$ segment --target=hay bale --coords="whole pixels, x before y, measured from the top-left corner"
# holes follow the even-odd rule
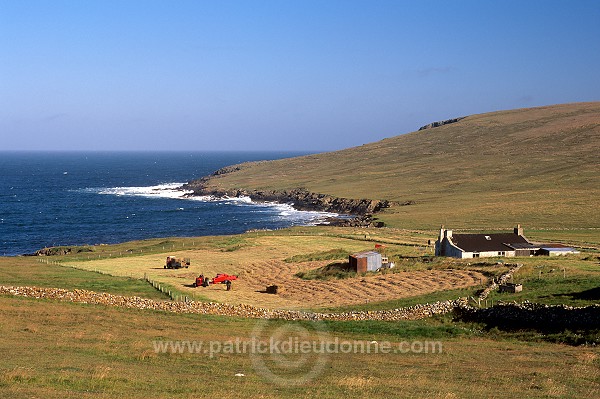
[[[284,291],[284,288],[281,286],[276,285],[266,286],[266,292],[270,294],[278,294]]]

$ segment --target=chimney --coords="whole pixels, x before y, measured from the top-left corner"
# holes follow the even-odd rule
[[[520,224],[516,224],[518,225],[514,228],[514,234],[515,234],[519,236],[523,236],[523,229]]]

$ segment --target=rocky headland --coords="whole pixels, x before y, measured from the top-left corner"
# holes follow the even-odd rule
[[[218,188],[213,184],[209,184],[214,177],[240,170],[244,165],[235,165],[219,169],[210,176],[191,181],[183,186],[182,190],[191,191],[190,196],[211,196],[223,198],[248,197],[257,202],[272,202],[292,205],[296,210],[328,212],[352,216],[351,218],[328,218],[326,223],[330,225],[370,227],[383,227],[383,222],[375,220],[374,214],[392,205],[390,201],[384,200],[342,198],[320,193],[314,193],[302,188],[287,190],[275,190],[229,189]],[[402,205],[410,205],[415,202],[409,201]]]

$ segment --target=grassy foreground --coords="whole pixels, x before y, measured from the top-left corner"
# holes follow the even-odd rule
[[[441,398],[458,397],[499,398],[519,394],[532,398],[570,398],[597,397],[600,393],[600,351],[595,348],[579,348],[553,344],[520,342],[511,340],[497,341],[469,332],[457,337],[453,331],[446,333],[430,322],[402,323],[393,327],[394,334],[377,333],[384,328],[371,325],[366,332],[336,332],[336,323],[328,324],[328,338],[387,341],[394,343],[434,340],[442,344],[442,353],[334,353],[326,355],[323,369],[300,385],[279,385],[245,353],[217,353],[212,356],[202,353],[156,353],[154,341],[183,340],[211,343],[249,339],[258,322],[252,320],[168,314],[156,312],[127,310],[3,297],[0,301],[0,393],[2,397],[86,398],[207,397],[322,397],[326,398],[351,397],[420,397]],[[308,375],[317,362],[312,358],[292,374],[275,361],[265,358],[265,368],[279,376],[296,378]],[[311,326],[272,321],[261,327],[263,331],[274,335],[284,329],[304,329],[308,331],[307,339],[318,339]]]
[[[330,322],[324,323],[269,321],[223,317],[177,314],[0,296],[0,397],[23,398],[39,397],[50,398],[244,397],[276,398],[283,397],[357,397],[500,398],[520,396],[531,398],[576,398],[600,396],[600,348],[592,346],[571,346],[547,342],[539,332],[528,331],[506,332],[476,324],[453,321],[451,316],[406,322]],[[91,248],[90,252],[45,258],[65,265],[41,263],[37,257],[0,258],[0,284],[23,285],[93,290],[162,300],[167,298],[138,277],[145,272],[165,273],[148,259],[162,260],[166,254],[201,253],[203,262],[225,266],[252,261],[252,257],[275,257],[285,264],[334,261],[344,251],[384,242],[401,269],[420,271],[452,268],[475,270],[493,275],[504,268],[493,259],[471,263],[441,259],[429,261],[426,241],[435,232],[320,228],[248,233],[242,236],[152,240]],[[594,287],[600,287],[598,250],[590,249],[569,258],[523,258],[512,260],[526,264],[514,278],[527,288],[519,297],[493,294],[491,300],[523,300],[584,305],[600,302]],[[432,352],[358,353],[262,354],[223,349],[232,343],[293,336],[308,342],[330,341],[387,344],[396,349],[408,344],[418,348],[433,342],[441,351]],[[377,310],[472,295],[477,287],[467,289],[435,292],[419,296],[339,308],[333,310]],[[571,235],[540,231],[531,233],[544,239],[549,237],[591,248],[598,244],[596,236],[580,233]],[[202,343],[202,350],[180,353],[159,347],[170,342]],[[164,283],[173,280],[173,271],[167,271]],[[206,347],[220,347],[219,351],[206,352]]]

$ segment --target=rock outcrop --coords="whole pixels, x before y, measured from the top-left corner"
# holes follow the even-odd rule
[[[437,127],[453,123],[455,123],[465,118],[466,117],[457,117],[459,118],[454,118],[442,121],[437,121],[426,125],[419,128],[419,131],[423,130]]]
[[[25,256],[60,256],[75,253],[89,252],[93,252],[92,248],[88,246],[58,246],[56,247],[47,247],[39,250],[34,253],[30,254],[26,254]]]
[[[342,225],[363,225],[375,226],[372,222],[372,215],[386,208],[390,207],[391,203],[387,200],[357,199],[342,198],[324,194],[310,192],[304,189],[280,190],[260,190],[232,189],[228,190],[216,188],[208,184],[211,176],[191,181],[181,188],[193,192],[190,196],[209,196],[229,198],[236,197],[248,197],[257,202],[272,202],[290,204],[297,210],[329,212],[357,216],[361,218],[352,222],[348,219],[338,219],[335,224]],[[217,176],[239,170],[239,166],[232,166],[216,171],[212,176]],[[410,200],[407,204],[414,204]]]

